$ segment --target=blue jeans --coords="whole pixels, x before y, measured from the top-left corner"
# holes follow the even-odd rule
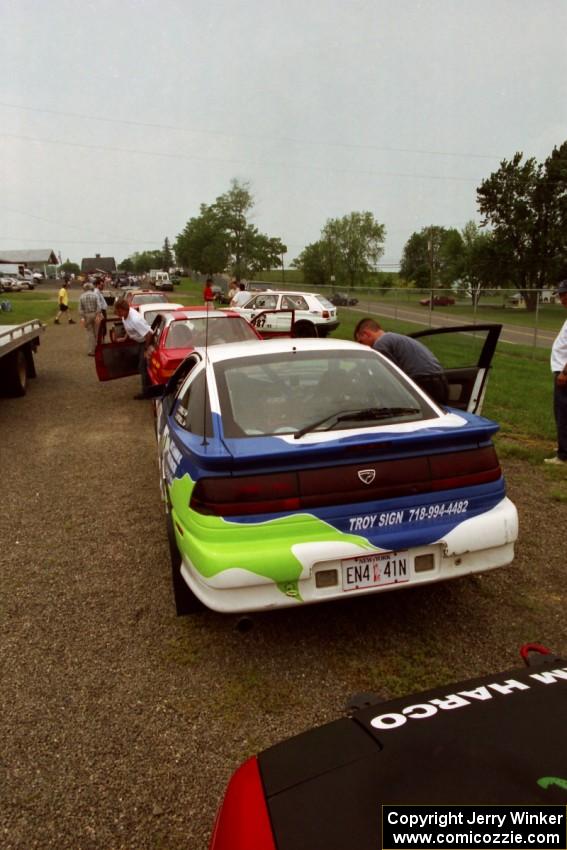
[[[558,442],[557,456],[562,460],[567,461],[567,385],[559,386],[556,380],[558,373],[554,373],[554,412],[557,430],[557,444]]]

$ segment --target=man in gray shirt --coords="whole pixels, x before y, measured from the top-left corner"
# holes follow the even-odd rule
[[[357,342],[369,346],[385,356],[406,373],[419,386],[439,404],[443,405],[447,404],[448,396],[448,384],[443,368],[435,356],[421,343],[417,340],[400,334],[384,331],[378,322],[370,318],[364,318],[358,322],[355,329],[354,337]]]

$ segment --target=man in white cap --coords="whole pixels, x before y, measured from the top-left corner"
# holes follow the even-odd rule
[[[551,354],[551,368],[554,378],[554,413],[557,431],[557,453],[553,457],[544,459],[544,463],[548,464],[559,465],[567,463],[567,319],[553,343]],[[558,284],[557,293],[563,307],[567,309],[567,280],[563,280]]]

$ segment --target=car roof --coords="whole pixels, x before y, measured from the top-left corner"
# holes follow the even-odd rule
[[[321,296],[317,293],[302,291],[282,290],[270,289],[268,290],[263,290],[255,293],[255,295],[263,295],[267,294],[282,295],[293,295],[319,297],[327,297],[325,296]]]
[[[212,346],[208,351],[209,361],[214,363],[246,356],[262,356],[270,353],[279,354],[289,353],[293,351],[300,352],[317,352],[350,351],[359,353],[364,350],[376,354],[370,348],[359,343],[338,339],[295,338],[284,337],[264,340],[261,346],[257,346],[255,341],[236,342]]]
[[[212,310],[201,307],[182,307],[173,311],[175,312],[168,317],[169,321],[185,319],[206,318],[207,316],[211,319],[224,318],[235,318],[242,321],[246,321],[239,313],[227,310]]]
[[[154,303],[143,304],[139,305],[140,312],[143,314],[145,312],[154,311],[167,310],[168,312],[173,310],[176,311],[183,307],[183,305],[177,303],[167,302],[152,302]]]

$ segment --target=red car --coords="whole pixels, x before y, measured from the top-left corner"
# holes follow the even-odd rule
[[[202,307],[189,307],[166,313],[159,313],[151,325],[155,333],[153,351],[148,362],[148,373],[153,384],[165,384],[177,367],[194,348],[233,342],[293,335],[294,312],[290,310],[284,311],[262,311],[250,323],[240,315],[229,310],[213,310]],[[138,344],[131,340],[124,341],[122,324],[120,319],[109,319],[105,324],[100,326],[95,354],[95,366],[100,382],[138,374]],[[107,333],[110,342],[104,342]]]
[[[152,326],[154,333],[154,348],[148,362],[148,373],[153,384],[163,384],[169,379],[177,367],[195,347],[204,347],[206,335],[208,345],[245,341],[253,339],[262,339],[260,333],[249,323],[235,312],[199,309],[178,310],[173,313],[157,315]]]
[[[452,296],[444,295],[433,296],[433,306],[451,306],[455,304],[455,300]],[[420,305],[425,306],[430,306],[431,301],[431,297],[420,299]]]
[[[143,290],[131,290],[127,292],[125,297],[129,304],[136,310],[141,304],[160,303],[167,302],[168,300],[167,296],[160,291]]]

